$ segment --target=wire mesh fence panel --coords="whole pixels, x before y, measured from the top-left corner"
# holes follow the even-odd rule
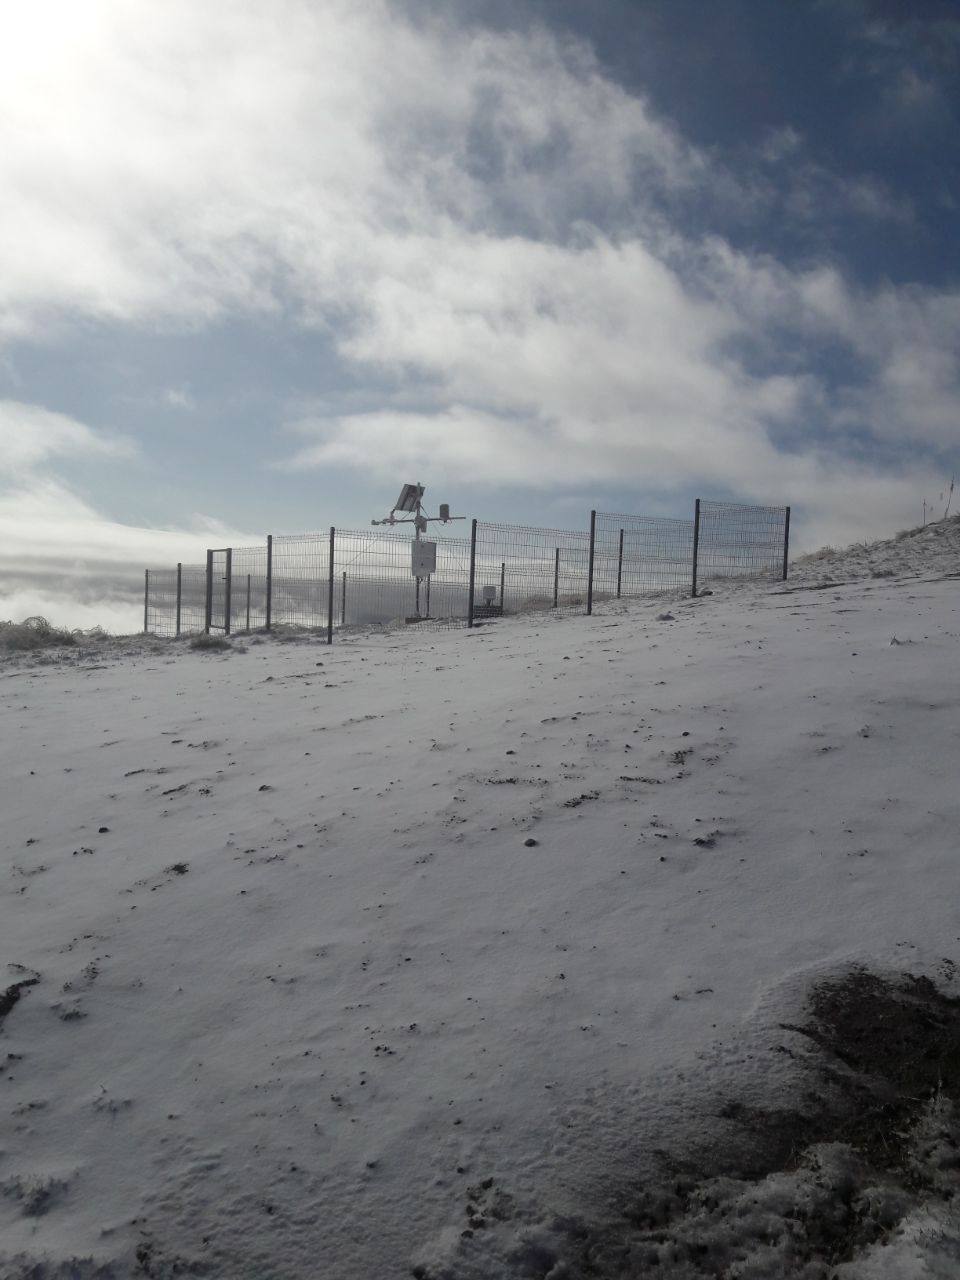
[[[230,629],[233,632],[249,631],[264,627],[267,621],[267,550],[265,545],[231,549]]]
[[[206,606],[206,570],[204,566],[183,565],[180,569],[152,569],[147,572],[146,631],[152,634],[165,637],[196,634],[204,631]],[[179,586],[179,609],[178,604],[178,582]]]
[[[231,593],[232,581],[228,571],[230,549],[215,549],[208,551],[207,624],[211,632],[228,632],[231,609]]]
[[[432,536],[421,541],[437,548],[434,572],[417,577],[413,570],[413,540],[409,534],[396,532],[336,529],[334,546],[334,625],[357,626],[388,623],[400,620],[445,623],[466,621],[468,606],[469,542],[462,539]]]
[[[206,567],[202,565],[183,565],[181,573],[180,635],[200,634],[205,628],[206,594]]]
[[[194,634],[207,628],[228,633],[284,624],[312,628],[381,625],[401,620],[440,625],[465,623],[470,613],[470,539],[432,536],[416,540],[405,531],[336,529],[331,549],[330,531],[273,537],[265,545],[209,550],[207,565],[147,571],[144,626],[156,635]],[[591,582],[591,535],[586,531],[558,530],[476,521],[472,612],[474,620],[534,611],[586,612],[591,585],[593,603],[685,588],[694,579],[785,574],[790,509],[699,500],[697,521],[595,512]],[[421,557],[436,558],[431,570]]]
[[[147,573],[145,622],[145,630],[149,633],[160,636],[171,637],[176,635],[177,570],[151,569]]]
[[[688,588],[691,583],[694,523],[690,520],[597,512],[595,524],[593,599],[595,604],[609,599],[624,598]]]
[[[513,525],[478,522],[475,559],[474,619],[545,610],[584,612],[587,600],[590,538],[587,532],[533,528]]]
[[[697,576],[700,583],[712,578],[781,575],[785,548],[787,508],[747,505],[700,500],[697,560]]]
[[[326,626],[329,577],[329,533],[320,533],[274,537],[272,557],[272,623],[312,628]]]

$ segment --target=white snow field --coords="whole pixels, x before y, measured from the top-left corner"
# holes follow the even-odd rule
[[[315,639],[256,638],[223,655],[194,651],[186,642],[103,647],[60,659],[10,658],[0,666],[0,1269],[3,1279],[201,1276],[238,1280],[571,1276],[555,1231],[567,1214],[598,1221],[663,1151],[704,1140],[698,1117],[733,1093],[786,1103],[796,1067],[777,1022],[795,1020],[811,980],[861,961],[874,971],[928,973],[948,992],[959,951],[960,526],[953,521],[879,549],[804,561],[788,583],[726,585],[704,598],[608,605],[593,617],[507,619],[472,631],[353,633],[329,649]],[[733,1220],[711,1237],[730,1277],[828,1274],[788,1268],[776,1231],[803,1175],[792,1173],[755,1191],[726,1187]],[[838,1277],[958,1275],[960,1255],[946,1209],[908,1205],[881,1243],[830,1269]],[[842,1171],[844,1155],[828,1149],[802,1195]]]

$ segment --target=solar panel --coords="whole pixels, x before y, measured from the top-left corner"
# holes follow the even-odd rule
[[[424,487],[416,484],[405,484],[398,500],[394,507],[394,511],[414,512],[424,492]]]

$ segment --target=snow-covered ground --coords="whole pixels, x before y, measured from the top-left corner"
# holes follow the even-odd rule
[[[904,530],[891,539],[853,545],[842,549],[826,548],[798,558],[791,566],[790,579],[792,583],[870,577],[921,575],[956,572],[960,563],[960,514],[910,530]]]
[[[176,643],[97,649],[48,663],[22,657],[0,665],[0,991],[18,989],[0,1022],[0,1277],[200,1276],[237,1280],[434,1276],[565,1276],[553,1225],[565,1215],[597,1219],[663,1152],[703,1141],[703,1117],[730,1095],[780,1099],[793,1085],[791,1055],[772,1051],[815,978],[861,960],[873,969],[929,972],[949,988],[960,935],[956,893],[960,754],[960,525],[876,550],[802,562],[789,583],[728,585],[694,601],[609,605],[592,618],[525,617],[467,630],[350,635],[337,644],[257,638],[221,656]],[[944,1224],[920,1218],[880,1255],[832,1268],[839,1276],[933,1275]],[[736,1276],[782,1274],[773,1256]]]

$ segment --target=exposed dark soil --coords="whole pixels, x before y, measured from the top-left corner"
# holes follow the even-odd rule
[[[557,1220],[535,1247],[516,1255],[520,1275],[563,1280],[636,1280],[650,1276],[687,1280],[774,1276],[802,1280],[832,1280],[838,1265],[857,1259],[868,1247],[892,1242],[904,1217],[919,1205],[949,1207],[960,1189],[960,1032],[960,1001],[943,993],[929,978],[903,974],[889,978],[858,969],[817,983],[810,992],[803,1022],[779,1025],[786,1042],[774,1047],[797,1061],[798,1092],[774,1109],[735,1100],[723,1101],[709,1121],[713,1138],[701,1153],[661,1152],[662,1175],[628,1191],[609,1221]],[[937,1236],[939,1256],[960,1275],[960,1221]]]
[[[908,1175],[904,1162],[914,1126],[924,1106],[937,1094],[960,1102],[960,1001],[943,994],[929,978],[906,974],[888,980],[858,968],[842,978],[824,981],[810,994],[810,1018],[803,1026],[780,1025],[808,1037],[824,1054],[821,1069],[839,1096],[839,1103],[810,1118],[807,1141],[846,1141],[878,1169],[892,1169]]]
[[[711,1196],[704,1183],[722,1178],[758,1184],[768,1178],[816,1169],[815,1184],[822,1195],[785,1216],[785,1229],[792,1237],[784,1250],[783,1275],[829,1275],[831,1268],[893,1231],[905,1212],[922,1198],[950,1198],[960,1187],[960,1158],[957,1122],[942,1125],[936,1137],[949,1150],[931,1162],[918,1157],[918,1126],[935,1101],[949,1114],[960,1097],[960,1001],[945,994],[928,978],[905,974],[890,978],[856,968],[841,976],[820,981],[809,993],[806,1019],[800,1024],[781,1024],[781,1029],[803,1037],[815,1050],[804,1061],[810,1084],[792,1107],[763,1108],[732,1101],[721,1106],[720,1115],[732,1123],[732,1140],[724,1158],[706,1180],[687,1167],[664,1198],[661,1190],[642,1189],[624,1216],[649,1237],[674,1236],[675,1258],[690,1275],[722,1276],[730,1259],[701,1246],[712,1233],[689,1232],[691,1211],[702,1227],[710,1221]],[[625,1268],[593,1272],[594,1276],[638,1275],[634,1250]],[[821,1153],[845,1149],[845,1155],[833,1165]],[[797,1056],[788,1043],[780,1051]]]
[[[3,1020],[12,1010],[20,999],[25,989],[36,984],[40,980],[34,977],[22,980],[10,986],[0,993],[0,1026],[2,1026]]]

